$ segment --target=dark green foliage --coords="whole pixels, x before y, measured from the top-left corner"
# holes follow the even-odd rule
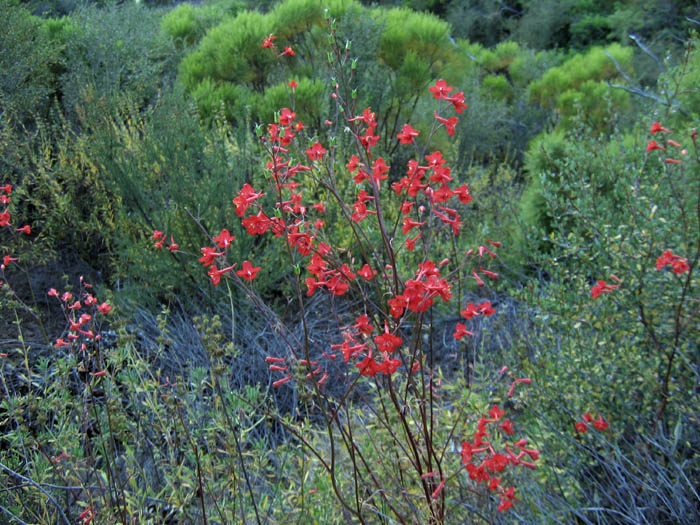
[[[85,93],[90,91],[92,96],[105,99],[107,106],[120,97],[133,97],[141,105],[146,105],[154,99],[160,90],[170,84],[174,76],[178,56],[171,41],[159,31],[160,20],[158,14],[144,7],[131,3],[100,8],[84,6],[71,13],[71,32],[63,52],[66,68],[60,79],[60,85],[63,107],[72,120],[77,121],[80,104]]]
[[[25,122],[32,117],[47,117],[52,95],[56,88],[55,70],[61,60],[61,48],[54,44],[49,26],[45,29],[41,19],[33,16],[15,2],[0,0],[0,25],[3,29],[0,33],[0,89],[0,115],[9,111],[16,111],[18,120]]]

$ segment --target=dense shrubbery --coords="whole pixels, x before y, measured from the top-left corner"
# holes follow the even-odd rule
[[[700,51],[686,30],[699,17],[696,2],[557,2],[498,2],[487,0],[383,2],[373,8],[350,0],[291,0],[261,3],[227,0],[160,10],[133,4],[46,2],[60,18],[36,17],[14,0],[1,0],[0,69],[0,214],[11,213],[11,225],[2,227],[0,282],[0,513],[34,523],[68,523],[94,516],[92,523],[141,522],[228,521],[348,523],[351,510],[338,503],[338,494],[363,500],[367,522],[391,523],[392,505],[429,514],[443,496],[454,505],[444,522],[697,523],[700,470],[697,412],[699,207],[700,164],[694,131],[700,121]],[[289,340],[319,355],[339,340],[338,326],[359,313],[380,312],[388,290],[371,289],[354,303],[331,300],[322,291],[298,304],[290,299],[303,266],[272,238],[248,236],[231,202],[245,182],[261,188],[267,158],[256,123],[280,122],[280,108],[291,108],[307,127],[290,153],[316,167],[305,152],[317,140],[329,149],[328,177],[305,188],[304,199],[326,203],[325,223],[336,239],[334,260],[358,265],[360,246],[383,247],[383,233],[366,227],[361,242],[349,216],[357,189],[347,164],[357,142],[338,99],[358,114],[371,105],[378,122],[376,151],[392,165],[386,185],[400,180],[411,155],[395,138],[407,121],[420,132],[414,145],[421,156],[435,118],[429,86],[441,77],[465,92],[467,106],[453,134],[434,129],[430,142],[449,161],[455,185],[468,183],[472,195],[459,238],[433,234],[425,253],[392,246],[410,267],[430,256],[460,261],[463,254],[499,239],[498,280],[480,288],[466,265],[449,266],[460,308],[434,308],[417,324],[396,329],[430,360],[435,396],[421,398],[399,374],[393,380],[416,408],[427,398],[434,404],[431,441],[443,443],[446,470],[458,472],[460,440],[496,402],[543,453],[537,471],[517,478],[519,500],[504,518],[495,510],[500,502],[462,470],[438,489],[439,479],[410,480],[395,476],[412,468],[404,459],[385,461],[402,436],[386,382],[360,382],[346,399],[341,380],[320,397],[298,361],[283,389],[269,389],[281,376],[264,358],[289,354]],[[250,288],[214,286],[196,258],[223,226],[236,237],[227,254],[260,266],[253,303],[273,307],[256,311],[247,298]],[[347,86],[335,66],[345,50],[330,62],[324,5],[337,20],[336,36],[350,39]],[[469,322],[474,335],[459,342],[452,337],[462,306],[489,299],[499,313]],[[102,332],[103,339],[69,347],[64,319],[89,310],[81,329]],[[344,422],[329,432],[319,408],[345,403]],[[49,288],[73,292],[81,307],[45,294]],[[339,450],[331,480],[322,461],[327,450]],[[387,205],[385,221],[400,230],[403,214]],[[512,379],[528,377],[531,387],[505,394]],[[162,253],[152,248],[155,229],[165,230]],[[363,486],[392,486],[397,500]],[[278,198],[269,190],[260,205],[270,211]],[[610,427],[602,432],[593,421],[601,415]],[[260,45],[272,33],[276,50]],[[349,450],[361,455],[370,465],[363,468]],[[365,429],[348,440],[347,428]],[[340,453],[341,442],[358,443]],[[296,54],[277,56],[289,45]]]

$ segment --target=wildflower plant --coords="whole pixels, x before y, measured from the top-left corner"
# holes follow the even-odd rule
[[[235,241],[227,224],[217,233],[206,232],[211,243],[200,248],[200,261],[215,287],[230,279],[243,290],[287,344],[284,355],[269,355],[265,360],[274,379],[270,387],[306,392],[308,417],[325,432],[324,447],[309,437],[307,429],[272,409],[266,415],[281,424],[317,461],[345,513],[363,523],[375,521],[372,515],[386,512],[400,523],[442,523],[465,502],[464,492],[488,500],[491,492],[498,511],[506,511],[517,498],[515,486],[506,483],[508,465],[535,468],[539,452],[528,447],[526,438],[507,444],[513,425],[497,407],[481,418],[473,442],[463,441],[460,461],[458,442],[473,416],[464,408],[457,410],[451,422],[442,422],[437,412],[441,390],[432,334],[433,318],[449,307],[461,309],[452,289],[465,279],[480,287],[500,276],[487,266],[497,258],[498,240],[446,258],[439,253],[446,241],[467,234],[461,215],[472,199],[468,186],[459,182],[442,153],[430,149],[431,136],[443,126],[450,137],[466,106],[465,94],[439,79],[428,88],[436,106],[432,128],[422,133],[405,122],[393,140],[413,154],[404,170],[386,163],[379,142],[392,143],[392,137],[379,137],[377,114],[370,108],[360,108],[354,83],[358,63],[350,55],[350,42],[340,43],[333,20],[328,18],[330,50],[328,56],[332,100],[337,104],[328,141],[323,145],[296,116],[294,80],[289,81],[289,107],[280,108],[275,122],[257,128],[257,135],[265,152],[265,181],[245,183],[232,202],[248,236],[274,236],[288,259],[294,296],[304,328],[302,338],[296,338],[255,290],[255,279],[261,269],[254,261],[229,261],[228,250]],[[306,299],[324,293],[337,328],[337,343],[317,344],[307,326]],[[358,403],[375,418],[386,439],[373,450],[358,442]],[[467,325],[473,317],[493,315],[496,311],[487,300],[477,305],[468,302],[455,326],[454,339],[471,335]],[[294,55],[294,50],[271,33],[260,44],[282,61]],[[152,235],[155,249],[180,249],[175,240],[158,230]],[[326,225],[330,216],[350,230],[351,243]],[[497,452],[491,436],[503,433],[503,451]],[[352,481],[349,486],[340,476],[349,465]],[[350,314],[340,312],[340,304],[350,305]],[[488,490],[481,490],[478,484],[488,480]]]

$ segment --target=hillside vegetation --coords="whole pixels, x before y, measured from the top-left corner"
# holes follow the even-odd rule
[[[695,1],[416,0],[365,2],[354,0],[211,0],[173,5],[165,1],[0,0],[0,440],[0,522],[42,524],[210,523],[395,524],[529,523],[690,524],[700,522],[700,289],[698,275],[700,256],[700,8]]]

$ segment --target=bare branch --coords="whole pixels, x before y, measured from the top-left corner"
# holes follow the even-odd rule
[[[65,515],[63,511],[59,505],[53,497],[36,482],[12,470],[4,465],[5,464],[0,463],[0,468],[9,474],[17,479],[22,481],[36,488],[45,495],[48,500],[54,505],[57,511],[63,522],[67,525],[71,525],[71,523]]]
[[[663,63],[646,45],[642,43],[636,35],[630,33],[629,38],[633,40],[637,46],[654,60],[661,71],[665,73],[666,69]]]

